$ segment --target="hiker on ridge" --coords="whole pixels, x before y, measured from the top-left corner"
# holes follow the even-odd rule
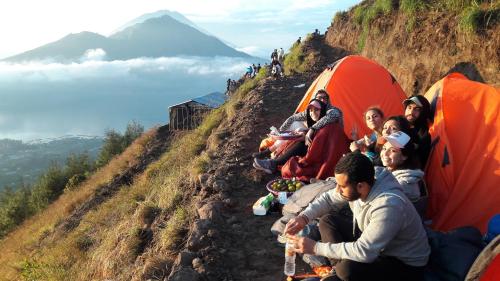
[[[412,133],[416,138],[415,142],[417,146],[417,154],[419,155],[420,167],[424,168],[426,164],[431,148],[431,138],[429,132],[429,124],[432,118],[430,110],[430,105],[426,98],[420,95],[416,95],[418,96],[413,96],[403,101],[404,108],[405,110],[404,115],[411,125]]]
[[[284,59],[284,53],[285,55],[283,48],[280,48],[278,52],[278,56],[277,57],[279,62],[282,63]]]
[[[325,192],[296,217],[288,222],[284,232],[289,235],[296,252],[317,255],[327,257],[335,268],[324,280],[332,281],[347,280],[351,281],[368,280],[398,281],[403,280],[423,280],[424,269],[429,258],[430,252],[427,236],[417,212],[390,171],[381,167],[374,167],[369,158],[358,152],[352,152],[340,159],[335,168],[336,188]],[[311,220],[320,218],[319,228],[322,242],[317,242],[305,237],[292,236],[302,230]],[[345,206],[349,206],[353,213],[353,219],[340,215],[338,211]]]

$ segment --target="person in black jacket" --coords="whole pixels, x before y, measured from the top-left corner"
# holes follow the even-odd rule
[[[430,105],[426,98],[420,95],[416,95],[409,98],[403,101],[403,104],[405,109],[404,116],[409,122],[412,130],[411,134],[417,138],[415,140],[417,153],[419,156],[420,167],[424,170],[431,148],[431,138],[429,132],[429,126],[432,117],[430,111]]]

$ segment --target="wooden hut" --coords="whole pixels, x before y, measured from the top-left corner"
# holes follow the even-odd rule
[[[169,107],[169,120],[170,130],[190,130],[199,126],[203,120],[204,117],[212,110],[222,105],[228,97],[224,94],[219,92],[215,92],[207,95],[201,96]]]

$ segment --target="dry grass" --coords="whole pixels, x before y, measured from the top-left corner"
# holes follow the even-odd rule
[[[139,138],[120,155],[114,159],[106,166],[102,168],[76,189],[63,194],[45,210],[26,221],[15,230],[4,238],[0,243],[0,247],[2,250],[0,257],[0,279],[5,280],[12,280],[19,279],[18,268],[27,267],[25,272],[35,271],[48,277],[42,279],[52,279],[48,276],[61,276],[64,266],[55,265],[51,262],[58,259],[57,254],[45,257],[43,262],[38,262],[37,258],[32,261],[23,262],[25,258],[33,256],[33,251],[38,250],[40,246],[46,246],[40,244],[53,232],[54,226],[64,219],[75,207],[79,205],[92,195],[97,189],[111,181],[115,175],[119,174],[124,170],[135,163],[147,144],[156,135],[156,130],[153,129],[145,133]],[[62,243],[60,244],[66,246],[66,244]],[[36,271],[34,268],[40,268]]]

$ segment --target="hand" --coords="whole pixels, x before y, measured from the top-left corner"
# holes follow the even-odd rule
[[[284,234],[293,235],[294,235],[304,228],[307,224],[307,220],[302,216],[300,215],[292,219],[287,223],[285,227]]]
[[[351,135],[351,139],[353,140],[357,140],[358,138],[358,130],[356,124],[354,124],[352,128]]]
[[[293,243],[294,249],[294,251],[298,253],[309,254],[315,254],[314,252],[314,248],[316,243],[317,242],[306,237],[288,236],[287,238],[290,243]]]
[[[356,141],[352,141],[354,142],[351,142],[350,147],[351,152],[353,152],[357,150],[361,149],[361,148]]]
[[[369,136],[365,135],[364,138],[364,143],[367,147],[371,145],[373,142],[373,141]]]
[[[310,128],[305,136],[305,142],[306,146],[310,146],[312,144],[312,140],[314,136],[315,130],[311,129]]]

